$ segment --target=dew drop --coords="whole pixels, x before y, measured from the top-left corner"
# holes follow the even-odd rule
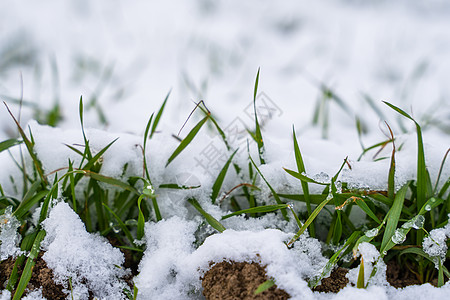
[[[366,231],[365,234],[366,236],[371,238],[372,237],[376,236],[377,235],[379,231],[378,228],[373,228],[373,229]]]
[[[396,244],[402,244],[406,239],[406,235],[403,229],[397,229],[394,233],[391,239]]]
[[[414,220],[413,223],[412,227],[415,229],[419,229],[423,227],[425,221],[425,217],[422,215],[418,215],[412,220]]]
[[[431,205],[429,204],[428,204],[425,206],[425,210],[428,211],[432,210],[431,209]]]

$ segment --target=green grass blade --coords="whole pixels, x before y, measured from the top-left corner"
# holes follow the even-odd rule
[[[302,174],[307,171],[306,170],[305,168],[303,159],[297,139],[294,126],[293,127],[293,133],[294,149],[294,153],[298,171],[298,174]],[[301,183],[302,189],[305,199],[307,209],[308,217],[310,216],[312,211],[311,208],[311,201],[309,191],[309,187],[307,182],[301,180]],[[310,233],[312,237],[315,237],[315,226],[314,222],[313,222],[310,227]]]
[[[203,215],[203,216],[210,225],[215,229],[220,232],[222,232],[226,230],[226,229],[221,223],[208,213],[205,211],[203,209],[196,199],[192,198],[191,198],[187,200],[199,213]]]
[[[151,130],[150,136],[149,138],[151,139],[156,131],[156,129],[158,125],[164,110],[166,104],[169,97],[171,93],[171,89],[166,96],[164,101],[163,102],[163,103],[158,111],[158,112],[153,123]]]
[[[138,215],[137,234],[137,240],[141,240],[142,239],[144,235],[145,219],[144,215],[141,209],[141,202],[144,196],[145,195],[141,195],[138,199],[137,203],[138,207]]]
[[[116,186],[134,193],[138,195],[139,195],[139,192],[132,186],[117,179],[99,174],[97,173],[86,170],[82,170],[81,172],[86,176],[101,182],[106,183],[110,185]]]
[[[159,185],[159,188],[168,189],[173,189],[186,190],[200,188],[201,186],[202,185],[195,186],[191,186],[181,185],[181,186],[175,183],[170,183],[168,184],[163,184]]]
[[[434,264],[435,263],[434,258],[429,256],[422,248],[414,247],[410,247],[412,248],[407,248],[403,250],[399,253],[399,257],[406,254],[412,254],[420,256],[426,259],[432,263]],[[444,273],[447,278],[450,278],[450,273],[446,267],[442,264],[441,263],[442,268],[442,272]]]
[[[305,202],[306,202],[305,196],[302,194],[277,194],[282,198],[296,201]],[[311,204],[320,204],[327,196],[328,195],[320,194],[310,194],[310,200]]]
[[[395,154],[396,150],[394,140],[394,136],[392,131],[388,124],[386,123],[387,126],[390,132],[392,140],[392,151],[390,165],[388,177],[388,198],[394,200],[395,188]]]
[[[36,170],[38,173],[43,183],[47,185],[48,181],[46,177],[43,172],[42,165],[35,152],[34,151],[34,145],[26,135],[21,126],[10,110],[8,106],[5,102],[3,102],[6,107],[8,112],[16,124],[17,127],[20,135],[21,135],[22,139],[25,144],[29,154],[32,159],[34,165]]]
[[[121,228],[125,235],[128,239],[131,245],[137,246],[134,243],[134,239],[131,234],[131,233],[124,222],[120,219],[120,218],[106,203],[102,203],[102,204],[111,214],[116,220],[118,223],[120,228]]]
[[[293,215],[299,229],[303,226],[303,224],[298,217],[299,216],[295,213],[294,209],[294,205],[290,203],[291,204],[287,204],[287,205],[289,209]]]
[[[361,259],[359,271],[357,281],[357,288],[365,288],[364,268],[364,262],[362,256]]]
[[[320,204],[316,207],[310,216],[303,225],[293,238],[289,241],[288,246],[292,245],[304,232],[314,220],[320,212],[333,198],[332,194],[329,194],[327,198]]]
[[[364,200],[360,198],[356,198],[355,202],[368,216],[374,220],[379,224],[381,224],[381,222],[379,219],[375,214],[364,201]]]
[[[34,241],[33,245],[22,273],[21,277],[14,295],[13,300],[19,300],[22,296],[31,278],[33,269],[35,264],[35,260],[37,257],[40,250],[40,245],[46,234],[45,230],[41,230],[37,235]]]
[[[215,181],[212,188],[211,200],[213,204],[214,204],[218,196],[224,180],[229,167],[232,160],[236,153],[237,153],[238,149],[236,149],[232,154],[223,167]]]
[[[75,178],[73,172],[73,163],[70,159],[69,162],[69,167],[68,171],[69,175],[69,180],[70,188],[72,199],[72,209],[75,211],[73,212],[77,212],[77,203],[75,191]]]
[[[287,204],[279,204],[275,205],[270,205],[260,206],[242,210],[226,215],[221,218],[222,220],[238,215],[249,213],[249,214],[256,213],[263,213],[272,212],[281,209],[285,209],[289,207],[289,205]]]
[[[152,113],[147,124],[144,135],[143,148],[143,162],[145,174],[149,179],[149,174],[147,166],[146,155],[146,148],[148,137],[149,132],[152,121],[154,114]]]
[[[206,122],[209,118],[209,116],[207,116],[197,123],[197,124],[188,134],[180,143],[179,145],[172,154],[169,158],[166,164],[166,167],[184,150],[194,138],[197,134],[201,128]]]
[[[211,121],[215,127],[217,131],[222,139],[228,151],[232,150],[231,149],[231,147],[229,144],[226,136],[224,132],[221,128],[218,123],[208,110],[199,105],[198,107],[200,108],[205,115],[209,115]]]
[[[249,158],[255,168],[261,177],[267,185],[269,188],[275,200],[279,205],[284,204],[276,192],[269,183],[264,176],[255,163],[251,156],[249,154]],[[285,220],[287,221],[289,220],[286,209],[281,209],[281,212]]]
[[[384,101],[384,103],[400,114],[407,118],[411,120],[415,123],[417,134],[418,151],[417,164],[417,178],[416,182],[417,188],[417,212],[422,208],[426,201],[426,198],[428,186],[427,180],[428,176],[427,175],[427,171],[425,161],[424,147],[423,143],[421,127],[419,125],[411,116],[404,111],[397,107],[389,103]]]
[[[311,280],[309,281],[308,285],[313,288],[317,286],[320,281],[332,270],[339,260],[341,256],[341,253],[347,249],[350,245],[354,243],[356,239],[360,236],[361,232],[357,231],[354,231],[350,236],[345,243],[342,248],[335,252],[324,267],[320,275],[319,275],[315,277]]]
[[[12,147],[21,143],[22,142],[16,139],[9,139],[2,142],[0,142],[0,152],[2,152]]]
[[[391,239],[396,229],[399,220],[403,205],[406,193],[408,188],[408,184],[406,184],[398,191],[395,197],[394,202],[391,208],[388,213],[389,215],[386,226],[381,245],[381,252],[382,254],[387,250],[386,247],[388,243]]]
[[[20,203],[20,204],[14,212],[13,215],[17,217],[20,220],[28,213],[30,212],[31,208],[35,205],[41,200],[48,195],[49,191],[48,190],[44,190],[38,192],[30,198],[28,198]]]
[[[256,99],[259,81],[260,68],[258,68],[258,70],[255,82],[254,91],[254,95],[253,102],[255,118],[255,139],[257,143],[259,156],[261,164],[265,164],[265,161],[263,157],[264,155],[264,144],[261,131],[260,125],[258,119],[256,107]]]
[[[438,278],[438,282],[437,287],[442,287],[444,284],[444,276],[443,265],[440,257],[437,259],[439,259],[439,263]]]
[[[271,288],[271,287],[275,285],[275,283],[274,281],[269,279],[270,280],[267,280],[258,286],[259,287],[255,290],[254,295],[257,295]]]
[[[306,183],[312,183],[320,185],[328,186],[329,184],[330,183],[325,183],[319,182],[306,176],[302,174],[289,169],[283,168],[287,173],[296,178]],[[306,202],[306,199],[305,200]]]
[[[433,194],[436,194],[438,185],[440,180],[441,175],[445,164],[446,159],[450,152],[450,147],[446,152],[441,162],[441,164],[439,169],[438,176],[437,175],[435,186],[433,190]],[[449,179],[450,181],[450,178]]]

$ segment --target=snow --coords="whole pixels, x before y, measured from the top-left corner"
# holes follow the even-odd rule
[[[305,279],[313,276],[325,265],[326,260],[321,254],[321,247],[318,241],[304,235],[294,244],[294,248],[290,250],[286,247],[285,242],[292,238],[293,234],[288,234],[276,229],[260,229],[235,231],[231,229],[226,230],[222,233],[209,236],[196,250],[193,246],[195,239],[194,234],[198,226],[196,222],[183,220],[178,217],[174,217],[170,219],[146,225],[146,232],[147,248],[139,267],[140,273],[137,277],[136,284],[139,290],[139,296],[143,299],[151,299],[159,296],[165,299],[197,299],[201,289],[200,277],[209,267],[211,263],[217,263],[222,261],[251,262],[258,262],[266,267],[267,274],[275,279],[277,285],[291,294],[302,299],[313,299],[313,294],[307,286]]]
[[[445,260],[448,248],[446,242],[450,237],[450,223],[442,228],[437,228],[430,231],[428,236],[425,237],[423,241],[423,248],[424,252],[428,254],[431,257],[436,259],[440,258],[443,262]],[[439,264],[436,260],[436,268],[439,268]]]
[[[124,260],[123,255],[118,248],[113,248],[105,238],[101,237],[97,234],[92,234],[87,232],[83,223],[76,213],[64,202],[59,202],[51,211],[48,218],[43,223],[43,227],[46,232],[46,236],[41,245],[42,250],[45,251],[43,258],[47,264],[54,272],[54,279],[56,283],[67,285],[69,278],[72,282],[74,299],[87,299],[88,295],[88,289],[95,293],[93,294],[100,299],[122,299],[122,289],[126,286],[123,282],[118,280],[129,272],[122,267]]]
[[[388,285],[386,278],[386,265],[382,259],[380,258],[380,254],[374,245],[364,242],[359,245],[357,255],[362,257],[364,265],[364,280],[365,285],[382,287]],[[358,277],[359,271],[361,264],[356,268],[352,269],[347,273],[347,277],[350,283],[356,285]],[[371,278],[371,274],[374,268],[376,268],[376,274]]]
[[[363,122],[366,132],[360,139],[366,148],[389,138],[384,120],[392,127],[396,138],[396,187],[416,177],[417,139],[413,122],[401,117],[380,102],[385,99],[411,113],[423,128],[427,166],[434,184],[445,152],[449,146],[450,87],[447,79],[450,72],[450,6],[447,1],[351,1],[347,0],[287,1],[282,5],[268,1],[181,1],[162,3],[117,0],[87,1],[6,1],[0,3],[0,96],[17,116],[19,109],[10,98],[19,98],[22,90],[25,102],[21,114],[21,124],[33,133],[36,153],[46,174],[68,166],[68,159],[79,165],[81,157],[65,145],[82,149],[84,143],[78,115],[79,97],[83,95],[86,134],[93,152],[97,153],[113,140],[118,139],[102,157],[101,174],[125,180],[143,174],[142,135],[149,116],[158,109],[168,91],[172,91],[156,134],[148,143],[146,157],[164,221],[146,224],[145,232],[147,245],[136,282],[141,298],[183,299],[200,297],[200,277],[210,263],[228,260],[262,262],[278,284],[297,299],[383,299],[438,298],[449,292],[449,284],[440,289],[428,285],[397,290],[385,287],[385,265],[380,261],[378,274],[364,291],[349,286],[335,296],[312,293],[306,285],[307,278],[317,273],[325,263],[319,242],[303,234],[290,251],[284,244],[298,229],[294,221],[286,222],[273,213],[257,220],[236,216],[223,221],[226,231],[219,235],[209,227],[199,227],[203,220],[185,200],[194,196],[206,211],[217,219],[228,213],[226,203],[210,204],[211,187],[220,170],[217,165],[205,167],[200,163],[208,146],[216,149],[223,163],[231,154],[213,130],[203,127],[192,143],[166,168],[167,160],[178,144],[172,135],[177,134],[196,102],[203,99],[222,128],[237,129],[240,134],[230,141],[233,148],[240,148],[233,161],[245,169],[238,179],[232,167],[224,180],[222,191],[228,191],[249,178],[246,169],[248,162],[246,127],[253,128],[252,94],[256,70],[261,67],[258,104],[269,104],[269,111],[258,105],[264,138],[266,165],[259,167],[264,176],[279,193],[301,193],[300,183],[281,168],[296,169],[293,151],[292,128],[294,124],[308,176],[329,181],[347,156],[350,167],[345,166],[338,180],[355,189],[387,190],[389,159],[392,149],[390,144],[378,154],[375,149],[358,159],[362,151],[355,126],[355,117]],[[75,212],[62,202],[56,204],[44,224],[47,235],[43,243],[44,258],[61,283],[72,277],[75,296],[84,299],[88,288],[96,291],[99,298],[117,298],[123,286],[118,279],[128,271],[115,267],[123,265],[123,255],[96,234],[88,233]],[[0,153],[0,184],[7,196],[21,198],[20,172],[10,156],[18,158],[20,146]],[[20,254],[18,228],[20,223],[8,212],[0,218],[0,260]],[[345,109],[333,101],[328,101],[329,116],[322,115],[315,126],[310,122],[321,95],[317,81],[323,82],[344,100]],[[449,226],[433,230],[423,243],[424,251],[433,257],[444,257],[450,230]],[[58,98],[63,118],[57,128],[41,125],[33,119],[43,116],[31,104],[49,110]],[[0,109],[0,141],[17,136],[15,126],[5,109]],[[362,243],[358,252],[364,259],[366,279],[379,255],[373,245]],[[20,64],[8,68],[6,45],[12,45],[15,52],[24,58]],[[269,204],[275,203],[268,187],[259,180],[257,195]],[[158,188],[160,184],[169,182],[201,188],[176,191]],[[195,113],[179,136],[183,138],[201,115]],[[257,161],[258,148],[250,142],[249,153]],[[449,159],[440,178],[450,177]],[[357,268],[349,272],[350,281],[356,283]],[[310,185],[311,193],[321,193],[323,187]],[[40,291],[35,291],[27,297],[38,300]],[[374,110],[362,94],[373,98]],[[3,291],[0,299],[7,299],[10,293]]]
[[[21,224],[20,223],[15,216],[12,215],[12,206],[10,206],[5,209],[5,213],[2,215],[0,215],[0,262],[10,257],[15,257],[23,253],[18,246],[20,242],[21,238],[20,234],[17,231]]]

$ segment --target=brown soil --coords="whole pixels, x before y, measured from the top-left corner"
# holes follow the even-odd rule
[[[405,268],[403,268],[394,260],[390,260],[392,261],[387,262],[387,270],[386,272],[387,280],[393,287],[398,288],[402,288],[411,285],[418,285],[422,283],[418,279],[412,272]]]
[[[346,275],[349,271],[347,269],[341,268],[340,267],[335,269],[331,272],[330,276],[321,280],[321,284],[317,286],[313,289],[313,291],[322,292],[326,292],[337,293],[347,285],[349,281]]]
[[[67,295],[63,291],[63,286],[55,284],[53,280],[53,274],[52,270],[48,268],[45,262],[42,258],[42,253],[40,253],[36,261],[30,281],[26,288],[31,291],[42,287],[42,293],[45,298],[55,300],[62,300],[66,299]],[[7,260],[0,262],[0,283],[2,287],[5,286],[6,281],[8,280],[12,272],[15,262],[12,258],[8,258]],[[20,268],[18,273],[20,278],[22,272],[22,268]]]
[[[244,299],[248,300],[253,299],[263,300],[264,299],[270,299],[281,300],[288,299],[291,297],[286,292],[280,289],[275,285],[269,289],[257,295],[254,295],[254,291],[263,283],[269,279],[266,275],[264,268],[257,263],[220,262],[211,267],[206,273],[202,279],[203,293],[207,300],[216,299],[227,299],[231,300]]]

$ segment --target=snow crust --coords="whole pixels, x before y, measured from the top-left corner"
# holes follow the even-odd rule
[[[123,299],[122,290],[126,284],[118,280],[128,273],[122,266],[124,259],[123,255],[118,248],[113,248],[106,239],[96,234],[91,234],[87,232],[83,223],[76,213],[64,202],[59,202],[51,211],[48,218],[43,223],[43,227],[47,234],[41,245],[42,250],[45,252],[42,258],[45,260],[49,268],[53,269],[55,282],[68,286],[68,280],[71,279],[73,287],[73,294],[75,299],[88,299],[88,289],[94,292],[96,297],[100,299]]]

